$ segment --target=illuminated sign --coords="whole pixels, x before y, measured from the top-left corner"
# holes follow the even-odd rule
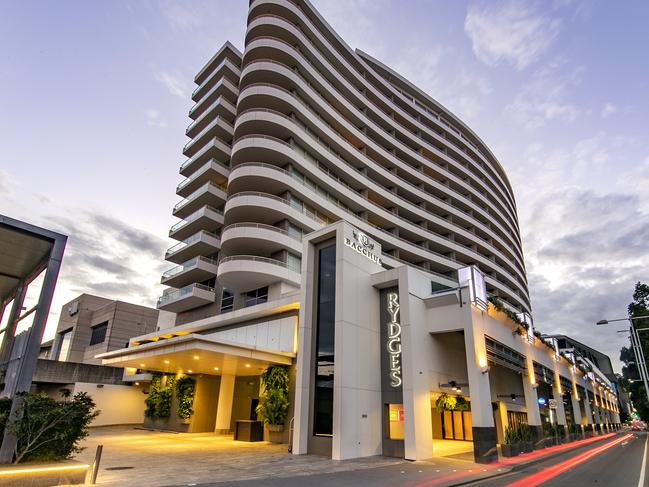
[[[394,292],[387,293],[387,309],[390,320],[387,325],[387,341],[386,346],[388,353],[389,360],[388,364],[389,368],[389,375],[391,380],[390,385],[395,388],[401,386],[402,382],[401,375],[401,328],[398,315],[400,307],[398,300],[398,294]]]
[[[374,252],[375,245],[366,234],[356,230],[352,230],[353,238],[345,236],[344,241],[345,246],[349,247],[378,265],[382,265],[382,261],[379,255]]]
[[[539,397],[538,400],[538,404],[542,406],[545,406],[546,404],[546,399],[542,397]]]

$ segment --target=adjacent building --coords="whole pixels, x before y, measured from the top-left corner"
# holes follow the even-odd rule
[[[290,366],[292,399],[284,436],[296,453],[318,453],[341,459],[381,454],[416,460],[438,455],[448,441],[464,442],[477,461],[491,462],[506,427],[520,421],[532,425],[538,438],[550,424],[602,431],[619,423],[610,380],[592,363],[585,363],[535,335],[513,190],[501,165],[481,139],[456,116],[404,78],[363,51],[350,49],[308,1],[252,0],[250,5],[243,53],[227,42],[197,74],[189,125],[177,193],[182,198],[172,211],[179,220],[168,233],[177,243],[167,250],[165,259],[174,265],[160,279],[169,289],[158,299],[157,309],[176,314],[166,325],[130,340],[128,347],[101,354],[102,363],[129,368],[138,379],[151,372],[195,377],[196,407],[189,421],[168,420],[166,427],[183,431],[231,431],[236,420],[253,419],[260,372],[270,365]],[[464,410],[444,410],[439,398],[463,398]]]

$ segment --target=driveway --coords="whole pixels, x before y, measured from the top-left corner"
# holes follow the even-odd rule
[[[194,434],[157,432],[125,426],[93,428],[89,437],[81,444],[86,449],[75,458],[88,464],[93,461],[97,444],[103,444],[103,453],[98,476],[98,484],[106,486],[136,486],[141,487],[189,485],[259,479],[266,479],[351,471],[405,463],[405,460],[383,457],[372,457],[352,460],[338,461],[312,455],[292,455],[287,452],[287,446],[261,442],[252,443],[233,441],[231,437],[205,433]]]

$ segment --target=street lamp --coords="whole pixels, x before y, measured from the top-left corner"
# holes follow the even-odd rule
[[[647,371],[646,363],[638,332],[649,330],[649,328],[642,328],[636,329],[633,325],[633,320],[636,320],[645,318],[649,318],[649,315],[642,315],[644,316],[621,318],[622,319],[606,320],[601,320],[596,323],[596,325],[605,325],[612,322],[625,321],[629,321],[630,326],[629,330],[631,343],[634,353],[640,376],[643,381],[646,396],[649,402],[649,388],[648,383],[649,379],[649,375]]]

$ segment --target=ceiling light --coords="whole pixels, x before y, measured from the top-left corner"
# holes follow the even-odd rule
[[[166,364],[169,364],[169,360],[164,360],[165,365]]]
[[[246,369],[247,368],[251,367],[251,365],[249,364],[245,364]]]
[[[141,362],[140,367],[145,367],[145,365],[146,364],[142,363]]]
[[[141,384],[139,382],[135,382],[135,385],[138,386]]]
[[[192,372],[192,370],[188,370],[187,373],[191,374]]]
[[[197,356],[196,354],[193,358],[196,360],[200,359],[199,358],[198,354]]]
[[[214,367],[214,370],[217,371],[219,370],[219,367]]]

